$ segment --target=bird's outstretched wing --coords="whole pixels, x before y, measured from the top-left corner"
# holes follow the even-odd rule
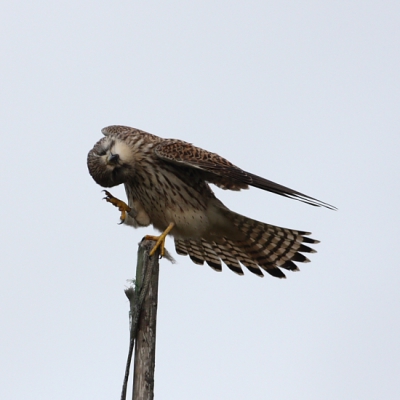
[[[245,171],[234,165],[224,158],[215,153],[210,152],[183,141],[171,139],[166,139],[155,148],[155,152],[157,156],[164,160],[180,166],[194,168],[203,171],[205,180],[218,186],[224,189],[237,190],[248,188],[248,185],[255,187],[286,197],[298,200],[314,206],[322,206],[334,210],[337,208],[314,198],[251,173]]]

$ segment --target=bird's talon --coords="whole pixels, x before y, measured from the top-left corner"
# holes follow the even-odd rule
[[[151,240],[156,241],[156,243],[149,253],[149,256],[153,256],[158,248],[160,247],[160,258],[164,257],[165,255],[165,243],[166,237],[170,231],[171,231],[175,224],[174,223],[170,223],[169,225],[163,233],[159,236],[146,235],[145,238],[147,240]]]
[[[132,210],[131,209],[126,203],[119,199],[114,197],[112,194],[105,190],[102,191],[106,193],[106,197],[102,198],[104,199],[108,202],[117,207],[120,212],[121,210],[120,223],[118,224],[123,224],[126,218],[126,214],[130,212]]]

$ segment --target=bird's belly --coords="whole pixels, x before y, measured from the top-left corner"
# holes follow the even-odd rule
[[[230,223],[223,214],[219,212],[219,209],[214,207],[213,204],[209,204],[207,208],[203,209],[191,208],[182,209],[182,208],[177,209],[169,208],[164,209],[161,217],[152,219],[153,226],[162,232],[166,229],[171,222],[175,225],[170,234],[176,238],[181,239],[204,239],[210,241],[219,241],[223,237],[232,235]]]
[[[165,210],[162,217],[163,223],[159,224],[154,219],[153,224],[156,229],[163,231],[172,221],[175,225],[171,233],[174,237],[187,239],[190,238],[199,238],[204,237],[205,233],[209,230],[210,223],[204,210],[186,209],[188,210]]]

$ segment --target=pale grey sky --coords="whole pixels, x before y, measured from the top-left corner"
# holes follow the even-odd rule
[[[311,262],[283,281],[267,276],[262,279],[247,273],[241,278],[225,268],[222,273],[191,263],[188,258],[175,255],[175,266],[163,259],[160,273],[155,395],[158,400],[249,399],[346,400],[400,399],[400,326],[399,209],[400,3],[396,1],[147,1],[27,1],[2,3],[0,32],[1,68],[1,109],[3,156],[1,224],[0,314],[0,399],[119,399],[128,343],[128,303],[122,290],[134,273],[138,241],[153,230],[117,226],[118,211],[102,200],[101,190],[87,173],[86,156],[106,125],[125,124],[162,136],[182,139],[221,154],[242,168],[337,206],[338,212],[312,207],[255,189],[238,193],[215,190],[222,201],[235,211],[280,226],[311,231],[321,241]],[[123,197],[123,188],[114,188],[112,194]]]

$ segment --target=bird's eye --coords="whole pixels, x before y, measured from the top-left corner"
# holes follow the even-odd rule
[[[106,154],[106,150],[102,148],[98,151],[98,155],[101,156],[107,155]]]

